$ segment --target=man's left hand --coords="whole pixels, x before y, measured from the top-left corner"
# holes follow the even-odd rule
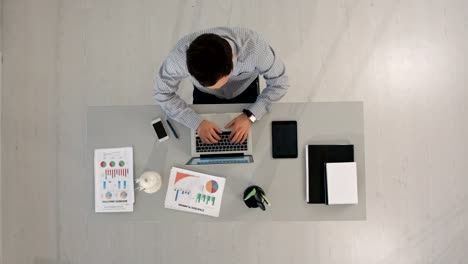
[[[247,139],[249,131],[251,127],[251,123],[247,116],[244,114],[242,114],[232,120],[227,124],[225,128],[230,129],[231,129],[231,135],[230,137],[231,143],[238,144],[242,143]]]

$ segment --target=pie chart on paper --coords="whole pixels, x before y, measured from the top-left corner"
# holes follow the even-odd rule
[[[206,190],[210,193],[214,193],[218,190],[218,186],[219,187],[217,182],[213,180],[211,180],[206,183]]]

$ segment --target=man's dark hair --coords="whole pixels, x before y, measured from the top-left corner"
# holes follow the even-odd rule
[[[221,78],[230,74],[233,68],[232,56],[233,56],[232,50],[230,44],[223,38],[215,34],[202,34],[195,39],[190,45],[186,52],[187,67],[190,74],[203,86],[213,86]]]

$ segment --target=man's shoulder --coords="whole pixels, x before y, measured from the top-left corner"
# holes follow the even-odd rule
[[[236,38],[244,38],[248,37],[257,36],[258,34],[257,32],[249,28],[245,27],[235,26],[237,27],[215,27],[204,29],[187,34],[182,37],[181,38],[178,43],[180,44],[185,43],[183,44],[190,43],[199,36],[203,34],[209,34],[209,33],[227,37]]]
[[[185,53],[188,48],[193,41],[199,36],[203,34],[214,34],[230,39],[240,50],[244,50],[242,47],[246,46],[253,47],[252,43],[256,43],[259,38],[259,34],[255,31],[249,28],[236,26],[237,27],[217,27],[209,28],[193,32],[188,34],[184,36],[179,39],[171,53],[173,55],[185,60]]]
[[[206,31],[210,31],[214,33],[228,34],[237,35],[253,35],[257,34],[257,32],[247,27],[236,26],[234,27],[218,27],[207,29],[206,30]]]

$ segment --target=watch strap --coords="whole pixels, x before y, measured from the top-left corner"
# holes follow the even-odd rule
[[[248,118],[249,117],[250,118],[253,114],[250,110],[246,109],[242,109],[244,110],[242,112],[246,114]]]

